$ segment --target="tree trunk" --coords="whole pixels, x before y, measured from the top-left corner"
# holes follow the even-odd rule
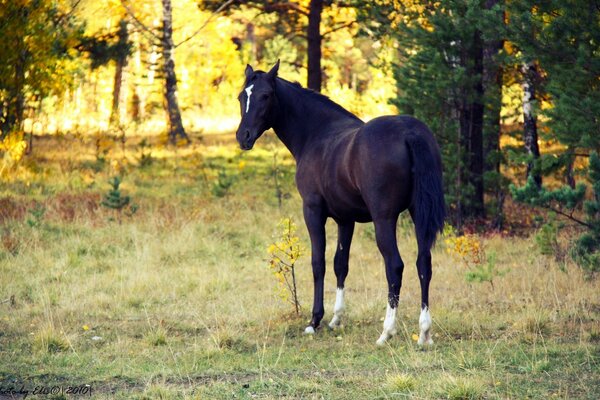
[[[162,41],[163,65],[165,77],[165,97],[166,109],[169,120],[169,130],[168,135],[170,143],[177,144],[178,140],[182,140],[189,144],[190,141],[183,127],[180,110],[177,97],[177,80],[175,72],[175,67],[173,51],[174,51],[174,44],[172,36],[172,9],[171,0],[162,0],[163,10],[163,30]]]
[[[485,95],[484,138],[485,173],[489,173],[492,178],[484,183],[486,192],[491,193],[495,202],[494,206],[493,227],[501,230],[503,219],[504,189],[501,184],[500,164],[501,160],[500,142],[501,130],[501,117],[503,74],[502,66],[496,58],[503,45],[503,40],[486,40],[483,47],[483,87]],[[491,10],[498,4],[499,0],[486,0],[485,5],[486,10]],[[496,22],[500,25],[504,24],[504,16],[502,12]]]
[[[534,62],[527,62],[523,67],[523,105],[524,127],[523,136],[525,148],[530,158],[527,164],[527,177],[532,176],[537,186],[541,188],[542,178],[539,172],[534,172],[534,162],[540,158],[540,154],[538,142],[537,125],[537,118],[533,109],[536,98],[536,91],[537,71]]]
[[[27,51],[25,47],[26,46],[22,39],[19,37],[17,48],[18,55],[14,65],[14,75],[10,84],[11,87],[9,91],[10,95],[6,105],[5,118],[2,125],[2,138],[15,129],[20,129],[23,118],[25,102],[25,74],[27,58]]]
[[[110,124],[114,126],[119,126],[121,122],[121,113],[120,111],[122,86],[124,69],[127,64],[128,52],[128,35],[127,22],[123,19],[119,22],[118,41],[118,55],[116,59],[115,74],[114,79],[112,104],[110,120]]]
[[[323,8],[323,0],[311,0],[309,8],[307,35],[307,68],[308,72],[307,81],[307,87],[320,93],[322,80],[321,61],[321,38],[320,29],[321,15]]]
[[[477,77],[473,87],[471,88],[472,100],[468,100],[464,99],[462,109],[460,112],[460,129],[464,145],[466,148],[466,164],[468,168],[467,181],[472,188],[466,196],[466,201],[464,205],[464,216],[467,218],[476,218],[485,217],[483,176],[484,168],[483,143],[483,118],[484,114],[483,95],[484,93],[482,75],[483,77],[483,50],[482,46],[481,33],[476,31],[472,49],[469,49],[469,54],[470,62],[474,64],[471,72],[471,76]]]

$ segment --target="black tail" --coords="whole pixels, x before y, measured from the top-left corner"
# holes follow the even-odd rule
[[[430,247],[435,243],[437,233],[443,230],[446,213],[442,178],[441,163],[432,150],[423,136],[417,133],[408,136],[406,141],[411,153],[413,177],[413,200],[412,209],[418,243]]]

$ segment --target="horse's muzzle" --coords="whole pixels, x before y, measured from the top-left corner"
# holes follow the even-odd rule
[[[242,150],[248,150],[252,149],[255,142],[255,140],[250,133],[251,132],[247,129],[242,132],[238,132],[236,136],[237,136],[238,142]]]

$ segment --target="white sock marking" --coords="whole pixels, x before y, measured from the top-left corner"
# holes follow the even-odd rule
[[[329,327],[333,329],[334,328],[340,325],[341,317],[345,308],[344,299],[344,288],[336,288],[336,301],[334,307],[334,315],[330,323],[329,322]]]
[[[433,344],[433,340],[431,338],[431,334],[430,330],[432,325],[432,321],[428,307],[426,307],[421,310],[421,312],[419,320],[420,334],[418,341],[418,345],[425,345],[425,344],[429,345]]]
[[[307,328],[306,326],[304,333],[310,335],[314,334],[315,332],[314,328],[312,326],[308,326]]]
[[[383,326],[383,331],[380,337],[377,341],[376,344],[381,346],[392,336],[396,334],[396,314],[397,308],[392,308],[388,302],[386,313],[386,315]]]
[[[246,113],[249,111],[250,101],[251,96],[252,92],[252,91],[254,84],[253,84],[244,89],[247,94],[247,100],[246,109]]]

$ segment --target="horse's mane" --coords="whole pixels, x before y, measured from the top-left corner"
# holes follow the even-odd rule
[[[297,81],[293,82],[288,81],[282,78],[277,77],[278,82],[282,83],[288,88],[297,92],[303,96],[308,97],[322,105],[326,106],[335,111],[340,112],[347,116],[355,119],[360,120],[358,117],[338,104],[332,100],[327,96],[315,91],[311,89],[305,88]]]

